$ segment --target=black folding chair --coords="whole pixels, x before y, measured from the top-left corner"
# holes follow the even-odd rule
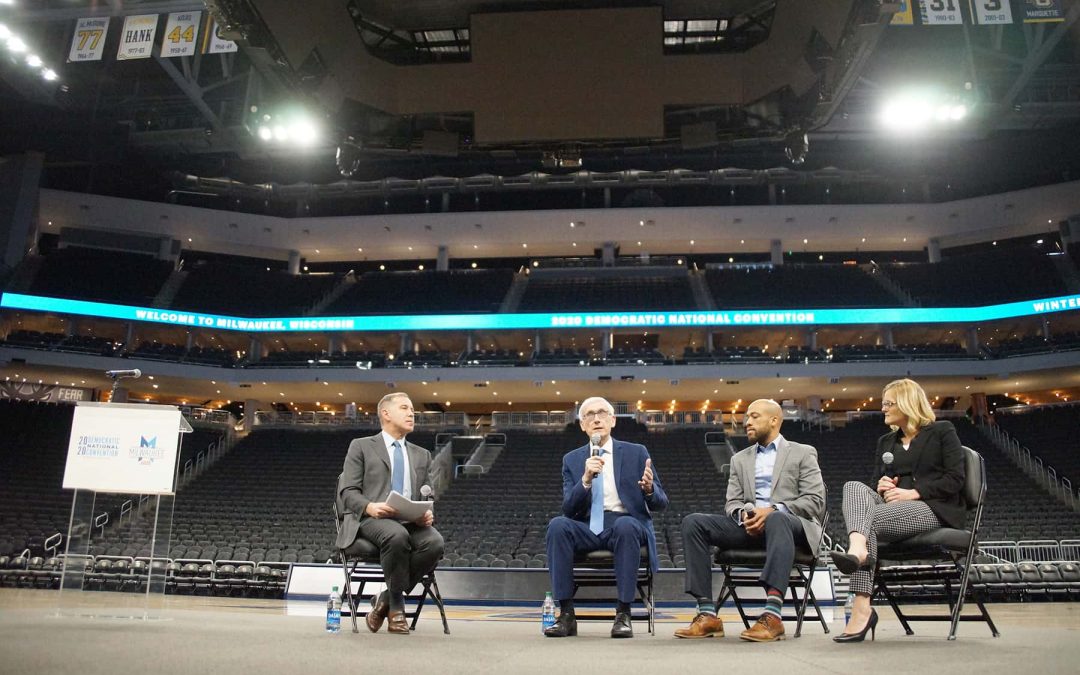
[[[955,640],[959,621],[985,621],[995,638],[1000,635],[987,610],[980,595],[975,594],[971,599],[978,606],[979,614],[962,615],[961,613],[969,587],[971,572],[978,546],[978,536],[983,512],[986,489],[985,467],[982,455],[964,445],[966,478],[963,492],[972,524],[969,530],[942,528],[919,534],[897,542],[879,543],[874,596],[881,595],[892,607],[907,635],[915,634],[909,625],[909,621],[950,621],[951,625],[947,640]],[[898,604],[899,587],[917,585],[938,589],[936,596],[943,592],[951,610],[949,615],[917,614],[905,614]],[[904,562],[919,561],[939,564],[913,564],[884,566],[880,563],[885,560]],[[932,595],[927,594],[916,599],[923,600],[933,599]]]
[[[596,587],[611,588],[616,586],[613,551],[598,550],[576,556],[574,561],[573,582],[576,590],[585,587]],[[635,613],[631,604],[631,619],[647,619],[649,634],[655,634],[655,606],[653,592],[653,573],[651,568],[647,546],[641,546],[641,561],[638,567],[636,579],[637,596],[633,602],[643,604],[643,610]],[[601,614],[593,612],[583,613],[579,611],[576,615],[577,620],[614,620],[614,613]],[[617,597],[603,597],[601,598],[587,598],[588,602],[617,602]]]
[[[812,605],[814,611],[809,617],[821,623],[824,633],[829,634],[829,627],[813,591],[812,584],[829,517],[827,506],[822,521],[821,534],[815,542],[811,542],[810,550],[797,547],[789,582],[791,605],[795,610],[795,615],[783,614],[782,620],[797,622],[794,638],[800,637],[808,607]],[[746,587],[761,588],[760,573],[766,562],[765,548],[717,550],[713,560],[725,579],[716,603],[717,608],[721,608],[728,597],[732,599],[746,628],[750,628],[752,618],[745,611],[743,599],[738,596],[737,589]],[[797,592],[802,588],[802,598]]]
[[[376,545],[358,536],[350,546],[344,549],[337,549],[344,575],[345,604],[342,608],[342,615],[351,617],[353,633],[358,633],[357,616],[364,617],[370,611],[368,603],[361,610],[361,601],[372,598],[370,594],[365,598],[364,590],[367,583],[385,583],[385,578],[380,564],[380,553]],[[410,630],[415,630],[421,612],[428,598],[439,608],[444,634],[450,634],[444,606],[433,569],[420,580],[420,593],[413,592],[405,597],[415,603],[411,610],[406,606],[405,616],[411,619]],[[336,502],[333,506],[336,530],[340,531],[343,516]],[[358,584],[357,591],[353,592],[352,587],[354,583]]]

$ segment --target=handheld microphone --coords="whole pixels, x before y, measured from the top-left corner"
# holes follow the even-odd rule
[[[428,485],[426,484],[421,486],[420,490],[420,494],[423,500],[430,501],[434,501],[433,489]]]
[[[742,510],[744,513],[745,517],[753,516],[756,508],[756,503],[752,502],[746,502],[742,508]]]
[[[884,472],[886,476],[891,476],[893,472],[893,468],[894,456],[892,452],[887,451],[883,453],[881,458],[884,466]]]
[[[601,435],[597,433],[590,436],[590,456],[596,456],[600,454],[601,448]]]
[[[106,376],[113,379],[130,378],[137,378],[141,377],[141,370],[137,369],[132,369],[128,370],[110,370],[105,372]]]

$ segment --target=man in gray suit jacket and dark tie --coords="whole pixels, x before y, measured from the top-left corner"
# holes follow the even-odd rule
[[[338,487],[338,498],[344,512],[336,546],[345,550],[359,537],[376,545],[380,551],[380,561],[386,580],[387,590],[373,600],[373,609],[365,616],[368,629],[376,633],[388,617],[388,632],[408,635],[409,629],[404,613],[404,595],[435,567],[444,550],[444,539],[433,526],[433,513],[430,509],[418,521],[400,522],[397,512],[385,503],[392,489],[411,499],[420,500],[420,486],[429,485],[431,455],[428,450],[406,441],[404,436],[414,428],[414,409],[408,395],[400,392],[385,395],[377,406],[382,432],[370,437],[354,439],[350,444]]]
[[[718,617],[712,587],[712,545],[724,549],[765,548],[766,563],[759,580],[766,591],[766,608],[755,624],[740,635],[744,641],[767,642],[783,639],[784,633],[781,610],[797,546],[805,550],[820,537],[825,506],[825,490],[815,450],[812,446],[787,441],[780,433],[782,409],[775,401],[762,399],[752,402],[747,410],[745,424],[748,438],[753,444],[732,457],[725,512],[721,515],[695,513],[685,517],[682,523],[685,565],[685,590],[698,601],[698,613],[689,627],[676,630],[675,637],[686,638],[723,637],[723,623]]]

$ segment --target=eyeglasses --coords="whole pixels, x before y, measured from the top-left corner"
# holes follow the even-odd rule
[[[881,402],[881,408],[886,409],[891,409],[896,407],[897,403],[892,401],[883,400]]]
[[[586,421],[596,420],[605,421],[612,415],[608,410],[599,410],[597,411],[590,411],[583,414],[582,419]]]

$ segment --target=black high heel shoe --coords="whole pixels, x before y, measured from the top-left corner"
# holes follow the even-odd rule
[[[835,642],[841,643],[858,642],[863,642],[868,631],[870,631],[872,641],[876,639],[876,626],[878,621],[878,617],[876,610],[872,609],[870,616],[865,627],[859,633],[843,633],[833,638]]]
[[[874,568],[876,564],[876,559],[869,556],[861,562],[854,556],[843,552],[831,551],[830,556],[833,562],[842,573],[850,575],[857,571],[864,570],[870,570]]]

